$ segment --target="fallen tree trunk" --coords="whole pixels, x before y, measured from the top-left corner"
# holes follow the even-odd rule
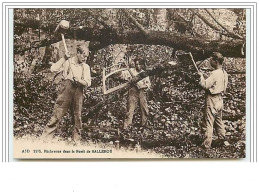
[[[211,55],[212,52],[217,51],[221,52],[225,57],[238,57],[245,58],[244,50],[245,52],[245,46],[244,41],[240,40],[224,41],[223,40],[211,41],[200,38],[195,38],[177,34],[169,32],[159,31],[145,31],[148,32],[144,35],[142,32],[136,31],[127,31],[122,34],[118,34],[108,29],[103,29],[99,31],[95,31],[94,29],[79,29],[75,31],[71,30],[66,34],[66,38],[73,39],[75,36],[77,40],[85,40],[90,41],[90,50],[95,51],[103,48],[109,45],[114,44],[137,44],[158,45],[162,45],[174,48],[174,49],[187,51],[192,53],[195,59],[195,60],[199,60],[204,59]],[[54,37],[49,39],[45,39],[39,42],[34,43],[28,47],[24,47],[16,45],[15,44],[14,51],[15,54],[22,53],[32,48],[43,47],[59,41],[61,40],[61,37]]]
[[[68,38],[73,39],[90,41],[90,51],[98,50],[112,44],[135,44],[158,45],[162,45],[171,47],[177,50],[182,50],[192,52],[195,60],[199,60],[204,59],[210,56],[212,52],[217,51],[221,52],[224,56],[229,57],[245,57],[245,40],[234,40],[229,41],[217,40],[212,41],[197,37],[197,38],[188,36],[181,34],[181,35],[174,33],[166,31],[150,31],[146,30],[129,14],[125,12],[128,16],[138,28],[138,31],[125,31],[119,34],[120,30],[113,27],[107,27],[103,29],[85,28],[87,27],[79,28],[70,28],[67,32],[65,37]],[[61,36],[52,36],[51,38],[42,40],[39,42],[34,42],[29,46],[25,47],[21,45],[14,45],[14,54],[21,54],[24,52],[33,48],[44,47],[61,40]],[[25,26],[34,28],[38,27],[31,21]],[[49,26],[45,28],[51,28],[52,30],[53,26]]]

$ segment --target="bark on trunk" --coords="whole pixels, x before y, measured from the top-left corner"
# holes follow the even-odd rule
[[[156,8],[158,9],[154,9],[154,19],[155,17],[156,26],[157,26],[159,30],[164,31],[168,28],[167,12],[167,10],[165,9],[160,9]]]
[[[137,44],[158,45],[162,45],[172,47],[177,50],[182,50],[192,52],[194,56],[195,60],[199,60],[207,58],[212,52],[217,51],[221,52],[225,57],[245,57],[244,50],[245,52],[245,45],[243,40],[239,40],[225,41],[221,40],[217,41],[211,41],[200,38],[189,37],[185,35],[180,35],[173,33],[161,31],[148,31],[144,34],[138,31],[129,31],[122,34],[118,34],[108,29],[104,29],[98,32],[94,29],[79,29],[74,32],[74,30],[68,31],[65,36],[67,38],[74,38],[75,34],[78,40],[85,40],[90,41],[90,51],[98,50],[112,44]],[[43,47],[62,40],[60,36],[49,39],[45,39],[41,41],[31,45],[30,47],[24,48],[16,45],[14,48],[14,53],[17,54],[29,50],[33,48]]]

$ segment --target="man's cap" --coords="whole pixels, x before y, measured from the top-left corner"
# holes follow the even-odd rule
[[[220,59],[224,59],[223,55],[221,53],[217,52],[213,52],[211,56],[212,58],[216,60]]]
[[[211,56],[213,60],[215,60],[221,63],[224,61],[224,58],[222,54],[218,52],[213,52]]]

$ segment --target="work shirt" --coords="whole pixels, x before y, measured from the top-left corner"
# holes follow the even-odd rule
[[[151,86],[150,78],[149,77],[145,77],[145,78],[141,80],[138,82],[137,83],[137,88],[140,89],[150,88]],[[128,72],[130,71],[123,71],[122,74],[122,78],[126,80],[130,80],[132,77],[130,73]],[[144,71],[142,69],[139,73],[136,69],[137,68],[130,68],[130,70],[133,76],[136,76],[142,72]]]
[[[220,94],[221,92],[225,92],[226,88],[227,88],[228,80],[228,75],[225,70],[221,69],[217,69],[213,71],[212,71],[209,77],[205,80],[203,76],[201,76],[200,85],[204,88],[210,91],[211,94]]]
[[[85,63],[83,63],[79,64],[74,62],[75,60],[76,59],[72,58],[69,63],[69,60],[64,60],[66,59],[62,58],[57,62],[52,64],[51,69],[52,72],[62,72],[64,79],[72,80],[73,82],[73,77],[77,79],[75,80],[83,80],[87,86],[91,86],[91,81],[90,66]]]

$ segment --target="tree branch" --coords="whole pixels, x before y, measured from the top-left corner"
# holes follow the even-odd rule
[[[182,50],[192,52],[196,60],[197,59],[204,59],[211,55],[212,52],[217,51],[221,52],[224,56],[229,57],[244,57],[244,54],[241,52],[244,46],[244,42],[241,40],[221,41],[223,40],[213,41],[206,40],[203,38],[198,38],[190,37],[184,34],[180,35],[175,33],[160,31],[148,31],[148,37],[144,36],[142,32],[138,31],[126,31],[122,34],[116,34],[110,30],[104,29],[97,31],[94,29],[80,30],[82,29],[76,31],[72,30],[68,30],[65,36],[68,39],[74,39],[74,32],[76,35],[77,40],[83,40],[90,41],[90,50],[95,51],[103,48],[109,45],[114,44],[135,44],[158,45],[162,45],[171,47],[177,50]],[[61,40],[61,37],[52,37],[54,38],[42,40],[36,44],[25,48],[15,45],[14,52],[16,54],[21,53],[32,48],[43,47]]]
[[[83,40],[90,41],[90,50],[95,51],[103,48],[109,45],[114,44],[137,44],[158,45],[162,45],[171,47],[177,50],[184,50],[193,53],[195,59],[203,59],[209,56],[212,52],[217,51],[221,52],[224,56],[229,57],[245,57],[245,54],[243,53],[245,44],[244,40],[236,40],[226,41],[220,40],[216,41],[206,40],[202,37],[191,37],[184,34],[179,35],[175,33],[164,31],[146,31],[139,23],[138,28],[143,30],[137,31],[126,31],[123,33],[117,33],[119,28],[112,27],[112,29],[108,27],[103,29],[89,28],[79,28],[81,27],[67,29],[65,36],[66,39],[72,39]],[[20,54],[33,48],[45,47],[46,46],[61,40],[61,36],[54,37],[42,40],[39,42],[32,43],[30,46],[20,45],[14,45],[14,54]],[[133,16],[131,20],[136,22]]]
[[[191,9],[190,10],[198,17],[207,25],[213,29],[219,32],[221,32],[221,29],[220,29],[216,26],[215,25],[210,23],[206,18],[197,12],[196,12]],[[240,39],[240,38],[235,35],[231,34],[224,33],[220,33],[223,35],[229,37]]]
[[[146,31],[144,27],[132,16],[131,16],[127,10],[125,9],[123,9],[123,10],[126,15],[133,23],[146,37],[148,35],[148,31]]]
[[[220,31],[220,29],[216,26],[212,24],[203,16],[196,11],[193,10],[193,9],[189,9],[198,17],[207,25],[213,29],[217,31]]]
[[[190,27],[190,30],[188,29],[186,29],[193,32],[190,33],[196,33],[194,34],[198,37],[201,37],[201,35],[193,30],[192,26],[189,26],[192,24],[191,21],[186,20],[183,16],[176,12],[172,12],[174,11],[171,9],[167,9],[168,13],[173,17],[178,20],[180,20],[175,22],[178,23],[182,23],[186,25],[188,27]]]
[[[183,17],[178,13],[177,12],[173,12],[173,10],[171,9],[167,9],[168,13],[175,18],[176,15],[178,20],[179,18],[179,22],[180,21],[186,24],[187,26],[189,22]]]
[[[227,29],[215,19],[215,17],[210,13],[208,9],[205,8],[205,10],[216,23],[220,26],[230,35],[236,38],[240,39],[244,39],[244,37],[242,37],[242,36],[231,32]]]

